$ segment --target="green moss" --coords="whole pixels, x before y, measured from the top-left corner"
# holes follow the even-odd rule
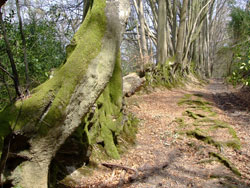
[[[97,101],[97,107],[99,106],[97,113],[98,119],[95,119],[95,125],[90,131],[90,133],[93,129],[95,133],[98,133],[94,136],[97,138],[101,136],[101,137],[104,142],[104,147],[108,155],[113,158],[119,158],[119,154],[116,147],[115,142],[116,136],[119,135],[122,129],[121,123],[123,118],[123,114],[121,113],[122,105],[122,75],[120,61],[120,56],[118,56],[117,59],[114,70],[113,74],[109,83],[102,94]],[[95,129],[99,129],[99,134]],[[100,127],[101,128],[96,128],[95,126]]]
[[[194,95],[190,94],[184,94],[184,97],[182,98],[189,99]]]
[[[70,43],[70,44],[66,46],[66,59],[68,59],[74,50],[77,45],[76,41],[73,39]]]
[[[162,87],[162,86],[170,89],[175,87],[183,85],[183,75],[178,72],[177,72],[174,74],[171,73],[171,69],[172,69],[170,65],[171,63],[175,62],[175,57],[171,57],[164,63],[166,64],[158,64],[150,71],[146,73],[146,84],[147,86],[156,87]]]
[[[236,140],[232,140],[224,142],[223,144],[227,146],[228,147],[235,148],[233,149],[240,150],[241,146],[241,144],[239,140],[238,139]]]
[[[217,113],[213,111],[211,106],[199,106],[191,105],[187,107],[195,110],[201,110],[207,113],[210,113],[206,116],[213,117],[217,115]]]
[[[196,163],[198,164],[211,163],[215,161],[214,159],[203,159],[205,160],[201,160],[198,162]]]
[[[200,94],[185,94],[183,98],[178,102],[178,105],[188,105],[188,109],[189,108],[196,110],[201,110],[207,113],[210,113],[207,116],[213,117],[217,115],[217,113],[212,110],[211,103],[207,101],[201,99],[202,95]],[[193,100],[192,96],[196,97]]]
[[[136,135],[137,131],[137,129],[139,121],[134,115],[130,113],[130,114],[127,115],[127,121],[124,122],[124,124],[123,129],[121,133],[118,137],[119,150],[120,152],[124,152],[125,151],[121,148],[123,147],[127,147],[128,145],[135,144]]]
[[[91,154],[90,159],[91,165],[95,165],[103,161],[110,159],[110,158],[107,154],[107,153],[104,148],[101,144],[93,144],[92,147],[93,148]]]
[[[122,121],[124,118],[122,108],[123,108],[122,103],[123,94],[122,91],[122,75],[120,63],[120,58],[119,54],[118,54],[113,73],[109,83],[107,85],[102,94],[100,95],[95,104],[91,109],[89,113],[83,118],[82,123],[79,128],[75,131],[74,135],[77,139],[82,141],[82,145],[83,149],[88,148],[87,157],[89,162],[88,167],[92,165],[97,164],[105,160],[112,158],[117,159],[120,157],[120,153],[125,150],[120,149],[122,148],[126,149],[125,147],[132,139],[131,137],[135,138],[136,130],[132,125],[135,121],[129,114],[127,122]],[[67,176],[62,183],[69,185],[72,179],[70,176]],[[88,168],[84,170],[88,172]],[[121,143],[121,140],[126,141]]]
[[[223,156],[217,153],[211,152],[210,151],[209,155],[218,159],[218,161],[224,165],[228,168],[235,174],[239,176],[241,176],[241,174],[237,168],[230,162],[230,160]]]
[[[115,158],[119,158],[119,154],[115,145],[115,137],[120,134],[122,128],[121,123],[123,116],[121,111],[122,107],[122,79],[120,63],[120,58],[118,55],[112,78],[103,92],[98,99],[96,103],[94,112],[89,113],[85,118],[84,121],[85,126],[84,130],[88,138],[89,145],[92,145],[97,143],[104,142],[104,146],[105,150],[110,157]]]
[[[64,119],[64,115],[65,109],[77,84],[78,84],[80,79],[85,73],[87,69],[89,62],[96,57],[99,53],[101,49],[102,45],[102,39],[105,33],[106,29],[105,2],[99,1],[94,4],[91,14],[89,14],[84,22],[78,31],[75,35],[73,40],[75,41],[76,45],[74,50],[67,60],[66,64],[63,66],[51,80],[58,77],[61,80],[57,80],[56,83],[60,82],[60,89],[56,94],[50,109],[44,121],[54,125]],[[64,82],[65,79],[68,82]]]
[[[212,145],[219,149],[223,146],[222,145],[221,143],[216,141],[210,136],[205,135],[204,131],[203,133],[202,130],[198,129],[194,129],[196,130],[187,131],[186,133],[188,136],[192,136],[204,142]]]
[[[212,103],[199,99],[188,99],[185,98],[181,99],[178,103],[178,105],[182,105],[185,104],[190,105],[205,106],[209,104],[210,104]]]
[[[241,147],[240,141],[235,130],[228,124],[225,122],[218,120],[207,118],[203,118],[205,119],[197,119],[193,124],[193,125],[198,126],[207,126],[211,127],[206,131],[212,131],[220,128],[224,129],[228,129],[228,133],[231,135],[233,140],[227,141],[223,143],[222,144],[235,149],[240,149]]]
[[[193,96],[199,97],[203,97],[203,95],[199,93],[196,93],[192,95],[195,95]]]
[[[120,157],[120,156],[114,142],[114,139],[112,131],[109,128],[108,130],[107,124],[106,126],[103,122],[102,124],[101,131],[101,135],[104,141],[104,146],[105,150],[109,156],[115,159],[119,159]]]
[[[177,118],[173,121],[179,124],[180,128],[186,127],[187,125],[184,120],[184,118]]]
[[[205,130],[207,131],[205,132],[215,131],[213,130],[222,129],[228,129],[228,133],[231,135],[233,140],[231,140],[224,142],[220,142],[221,145],[226,145],[224,146],[230,147],[236,149],[240,149],[241,147],[240,141],[234,129],[229,125],[225,122],[218,120],[207,118],[203,118],[205,119],[196,119],[194,123],[192,124],[195,126],[203,127],[205,126],[209,128]]]
[[[80,168],[79,167],[76,171],[77,173],[78,174],[74,176],[76,177],[69,175],[64,178],[64,179],[59,182],[60,186],[58,186],[58,182],[53,186],[51,186],[51,188],[58,187],[56,186],[61,187],[75,187],[79,186],[79,184],[78,180],[82,177],[86,176],[90,176],[93,172],[93,169],[90,167],[84,166]]]
[[[86,134],[87,138],[89,144],[93,146],[97,144],[99,149],[95,151],[92,155],[97,156],[98,151],[99,152],[112,158],[118,159],[120,157],[119,153],[121,150],[122,146],[131,141],[135,138],[136,131],[132,125],[135,120],[129,115],[127,121],[124,121],[124,118],[122,110],[123,107],[122,102],[123,95],[122,90],[122,76],[120,60],[120,56],[118,54],[116,63],[114,69],[113,74],[108,84],[105,89],[96,102],[94,111],[93,109],[84,119],[83,124],[85,125],[83,130]],[[126,142],[122,144],[121,139]],[[91,156],[92,160],[95,160],[93,156]],[[99,148],[104,147],[101,149]]]
[[[210,118],[211,116],[215,116],[216,114],[212,109],[210,102],[205,101],[201,99],[199,95],[194,95],[195,99],[191,94],[187,94],[177,103],[180,105],[187,105],[188,108],[192,108],[194,110],[201,110],[210,114],[205,115],[189,110],[187,110],[182,114],[193,119],[193,125],[197,127],[193,130],[186,131],[186,134],[213,146],[220,150],[224,146],[230,147],[236,149],[240,149],[240,141],[235,130],[226,122],[215,119]],[[230,169],[235,174],[240,176],[240,173],[237,168],[232,165],[229,160],[219,154],[211,152],[210,155],[217,159],[208,159],[200,161],[199,163],[218,161],[220,162]],[[209,136],[212,131],[219,131],[219,129],[228,129],[228,136],[232,135],[232,140],[228,140],[224,142],[220,142],[215,140],[213,136]],[[183,118],[179,118],[177,122],[181,126],[184,122]]]
[[[36,126],[29,127],[31,132],[38,132],[42,135],[46,134],[51,127],[59,125],[64,120],[66,107],[70,100],[71,96],[82,77],[86,72],[88,65],[100,52],[102,45],[102,39],[104,36],[106,29],[106,18],[105,13],[106,1],[98,0],[94,3],[91,13],[87,17],[75,35],[73,40],[76,42],[75,46],[66,62],[56,73],[54,77],[33,90],[31,93],[31,97],[22,101],[18,101],[13,105],[6,108],[0,114],[0,127],[14,127],[18,130],[25,126],[28,127],[35,124]],[[48,112],[43,121],[40,121],[46,109]],[[20,110],[21,114],[17,122],[15,121]]]
[[[203,118],[206,116],[204,115],[199,113],[195,113],[191,111],[187,110],[184,112],[184,116],[185,115],[192,118],[196,120],[196,119]]]

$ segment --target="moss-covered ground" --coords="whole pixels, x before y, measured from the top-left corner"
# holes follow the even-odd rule
[[[230,160],[223,156],[222,152],[224,147],[229,147],[235,150],[240,150],[241,146],[240,141],[234,128],[226,122],[219,120],[216,113],[213,109],[211,103],[203,99],[202,95],[194,94],[186,94],[179,100],[178,105],[186,107],[186,109],[182,115],[184,116],[175,119],[175,122],[179,124],[178,132],[184,133],[188,136],[192,137],[206,144],[213,146],[217,152],[210,152],[209,157],[214,159],[209,159],[205,160],[206,162],[210,162],[215,160],[226,166],[228,168],[236,175],[240,176],[240,172],[230,161]]]

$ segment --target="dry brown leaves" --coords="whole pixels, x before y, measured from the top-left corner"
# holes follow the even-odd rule
[[[214,161],[210,163],[198,163],[209,158],[208,151],[217,151],[214,147],[196,139],[177,133],[178,125],[174,120],[179,117],[183,117],[182,113],[186,111],[186,107],[177,105],[178,101],[186,94],[199,93],[207,100],[213,101],[213,93],[229,91],[219,83],[213,81],[208,87],[203,88],[193,85],[184,89],[176,89],[172,90],[160,89],[149,94],[135,95],[128,99],[129,108],[128,110],[132,112],[141,120],[139,126],[137,137],[136,145],[129,149],[127,153],[123,154],[120,160],[111,160],[106,163],[132,168],[139,173],[137,174],[132,170],[127,170],[123,168],[115,168],[111,169],[101,165],[95,170],[91,176],[82,178],[78,187],[135,187],[140,188],[163,187],[172,187],[176,188],[187,187],[228,187],[226,186],[246,187],[250,187],[250,124],[246,129],[246,125],[234,117],[214,105],[213,110],[217,112],[219,120],[227,122],[236,130],[242,144],[242,148],[239,152],[229,148],[223,148],[223,154],[242,172],[242,177],[236,177],[230,170],[220,163]],[[223,131],[216,135],[219,140],[223,140]]]

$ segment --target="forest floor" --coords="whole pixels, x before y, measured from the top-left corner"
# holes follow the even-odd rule
[[[122,155],[120,160],[115,160],[105,161],[110,164],[109,168],[102,166],[89,177],[81,178],[79,187],[95,187],[150,188],[163,187],[167,188],[172,187],[176,188],[189,187],[205,188],[236,187],[250,187],[250,96],[249,91],[240,91],[224,84],[221,80],[210,80],[209,84],[205,86],[195,85],[190,85],[183,88],[169,90],[165,89],[158,89],[148,94],[138,94],[128,98],[128,110],[134,113],[136,117],[140,119],[137,136],[136,144],[132,147],[126,153]]]

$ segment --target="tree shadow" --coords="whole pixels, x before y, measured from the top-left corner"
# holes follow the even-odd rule
[[[210,93],[206,93],[198,91],[193,91],[192,94],[201,96],[204,99],[212,103],[212,106],[214,106],[223,111],[227,114],[234,120],[248,126],[250,125],[250,112],[249,114],[250,108],[250,101],[244,100],[242,97],[237,97],[242,94],[241,91],[235,92],[228,92]],[[250,96],[249,99],[250,100]]]
[[[159,176],[163,178],[167,178],[173,180],[178,184],[183,186],[190,187],[228,187],[234,186],[240,188],[249,188],[250,184],[246,184],[243,179],[237,178],[234,174],[230,173],[226,173],[220,169],[215,169],[211,174],[211,171],[205,169],[197,168],[193,170],[189,169],[185,167],[173,164],[179,160],[183,155],[179,149],[172,152],[167,156],[168,160],[162,164],[157,165],[145,168],[139,168],[140,175],[130,178],[127,182],[123,182],[119,187],[132,185],[138,183],[145,183],[151,178],[155,176]],[[199,185],[195,179],[198,177],[206,181],[205,185]],[[165,186],[159,182],[158,185],[153,186],[160,187]],[[217,179],[216,183],[214,181],[208,182],[209,180],[213,180]],[[175,174],[171,173],[174,169]]]

